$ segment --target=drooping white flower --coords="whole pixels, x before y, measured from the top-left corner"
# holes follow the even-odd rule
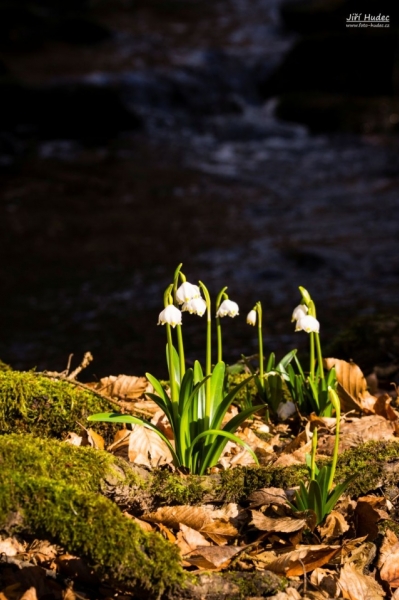
[[[296,326],[295,331],[304,331],[308,333],[312,332],[319,333],[320,329],[320,324],[318,320],[314,317],[310,315],[305,315],[298,319]]]
[[[280,420],[284,421],[285,420],[295,413],[296,409],[296,408],[295,404],[291,401],[286,401],[288,402],[282,402],[278,405],[277,409],[277,413]]]
[[[184,282],[179,287],[176,292],[176,297],[178,304],[182,304],[196,298],[200,298],[201,296],[199,287],[188,282]]]
[[[191,314],[195,314],[199,316],[203,316],[207,308],[206,301],[202,298],[193,298],[183,304],[182,311],[186,311],[190,313]]]
[[[174,327],[182,324],[182,313],[178,308],[171,304],[166,307],[159,315],[158,325],[161,324],[161,325],[168,324]]]
[[[257,313],[255,310],[251,310],[248,314],[246,320],[247,324],[254,326],[256,325],[257,319]]]
[[[308,313],[308,308],[306,305],[300,304],[294,310],[292,314],[292,322],[297,321]]]
[[[239,313],[239,309],[238,304],[228,299],[225,299],[220,305],[218,310],[216,314],[216,317],[223,317],[227,316],[234,317],[238,315]]]

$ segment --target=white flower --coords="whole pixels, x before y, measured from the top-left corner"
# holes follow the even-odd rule
[[[288,402],[282,402],[278,405],[277,409],[277,413],[280,420],[284,421],[296,412],[296,407],[294,403],[290,401],[286,401]]]
[[[306,315],[308,311],[308,307],[306,305],[300,304],[294,310],[292,314],[292,322],[296,321]]]
[[[308,333],[313,332],[319,333],[320,329],[320,324],[318,320],[314,317],[309,315],[305,315],[298,319],[296,326],[295,331],[300,331],[302,330]]]
[[[246,320],[247,324],[254,326],[256,325],[257,317],[257,313],[255,310],[251,310],[248,314]]]
[[[184,282],[179,287],[176,292],[176,297],[178,304],[182,304],[191,300],[195,298],[200,298],[201,296],[199,287],[188,282]]]
[[[179,324],[180,326],[182,323],[182,313],[178,308],[171,304],[166,307],[159,315],[158,325],[160,324],[165,325],[163,324],[168,324],[174,327]]]
[[[227,316],[234,317],[238,315],[239,313],[239,309],[238,304],[230,300],[226,299],[221,304],[216,314],[216,317],[222,317]]]
[[[207,308],[206,301],[202,298],[194,298],[183,304],[182,311],[186,311],[190,313],[191,314],[195,314],[199,316],[203,316]]]

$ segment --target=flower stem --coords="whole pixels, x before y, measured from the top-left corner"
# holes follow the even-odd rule
[[[328,392],[331,402],[335,410],[336,414],[336,424],[335,439],[333,457],[328,485],[328,490],[329,492],[333,485],[336,468],[338,458],[339,446],[340,419],[340,401],[338,395],[335,390],[329,387]]]
[[[264,361],[263,346],[262,323],[262,308],[261,303],[259,300],[256,304],[256,308],[258,319],[257,318],[258,330],[258,336],[259,358],[259,375],[263,392],[264,392],[265,388],[264,375]]]
[[[211,383],[210,379],[212,363],[211,360],[211,307],[210,296],[208,291],[205,285],[199,280],[199,285],[202,289],[207,307],[207,329],[206,352],[206,357],[205,374],[207,378],[205,390],[205,418],[208,422],[205,427],[209,427],[209,419],[211,411]]]
[[[315,347],[314,338],[315,334],[314,332],[310,332],[310,377],[312,382],[314,382],[315,372]]]
[[[217,362],[222,361],[222,334],[221,321],[220,317],[216,317],[217,339]],[[219,293],[216,299],[216,311],[218,310],[223,298],[228,296],[225,293],[228,287],[224,287]]]
[[[324,373],[323,360],[321,347],[320,338],[318,333],[315,333],[315,334],[317,353],[318,369],[320,377],[324,380]]]
[[[183,340],[182,329],[181,325],[177,325],[176,327],[177,331],[178,351],[179,356],[180,372],[180,380],[181,382],[185,374],[185,358]]]

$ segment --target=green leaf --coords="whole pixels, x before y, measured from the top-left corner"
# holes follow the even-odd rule
[[[342,494],[346,491],[350,483],[356,476],[355,474],[342,483],[337,485],[332,491],[328,497],[325,510],[327,515],[331,512]]]
[[[193,441],[191,450],[191,452],[202,437],[226,437],[226,442],[230,440],[244,447],[251,455],[254,459],[255,463],[259,465],[256,455],[248,444],[235,435],[226,431],[217,429],[211,429],[203,432],[196,437]],[[221,452],[218,451],[218,446],[213,443],[207,454],[206,458],[201,466],[199,475],[203,475],[207,468],[215,465],[219,459]],[[215,442],[217,442],[216,438]]]
[[[270,372],[270,371],[274,370],[275,362],[275,354],[272,352],[269,357],[266,368],[266,372]]]
[[[211,427],[214,429],[220,429],[224,416],[227,411],[229,407],[232,403],[239,390],[243,388],[254,376],[249,376],[248,378],[239,384],[231,391],[224,397],[220,405],[216,408],[216,412],[214,412],[214,417],[211,423]],[[259,408],[256,409],[259,410]]]
[[[98,422],[106,422],[122,424],[135,424],[143,426],[156,432],[159,436],[167,445],[172,454],[173,460],[176,466],[180,466],[180,462],[174,448],[166,436],[154,425],[131,415],[116,413],[111,413],[99,413],[89,416],[86,420]]]
[[[309,501],[309,507],[316,513],[317,517],[317,524],[319,524],[323,519],[325,515],[325,508],[322,497],[321,492],[318,481],[312,480],[309,485],[308,493]]]
[[[224,388],[225,368],[225,364],[222,360],[214,366],[211,377],[211,412],[209,416],[210,422],[212,422],[213,416],[217,408],[221,403],[223,396]]]

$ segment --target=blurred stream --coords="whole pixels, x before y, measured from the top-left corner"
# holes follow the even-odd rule
[[[275,118],[275,99],[262,100],[258,84],[272,73],[296,38],[281,27],[278,0],[226,0],[222,2],[188,2],[184,10],[162,14],[139,3],[139,9],[100,10],[98,16],[112,28],[113,37],[94,49],[75,49],[58,44],[48,45],[26,55],[8,52],[6,62],[15,76],[33,86],[88,85],[114,91],[141,126],[120,131],[110,140],[89,144],[77,138],[50,136],[31,142],[9,139],[14,154],[2,153],[1,253],[0,357],[15,367],[64,370],[70,352],[75,353],[75,364],[88,349],[96,359],[85,375],[86,379],[117,373],[141,374],[148,370],[165,377],[163,328],[155,326],[162,306],[162,295],[180,261],[189,282],[204,281],[214,295],[226,284],[231,298],[240,304],[240,317],[223,321],[227,361],[256,352],[256,332],[245,324],[245,315],[259,299],[264,305],[266,346],[280,355],[294,347],[306,348],[306,334],[294,334],[290,314],[299,301],[298,285],[306,286],[316,302],[324,340],[329,339],[358,315],[372,315],[395,310],[398,304],[399,268],[399,180],[398,137],[385,135],[311,134],[305,126]],[[205,324],[196,316],[184,315],[188,360],[204,357]],[[102,112],[97,123],[99,130],[110,116]]]

